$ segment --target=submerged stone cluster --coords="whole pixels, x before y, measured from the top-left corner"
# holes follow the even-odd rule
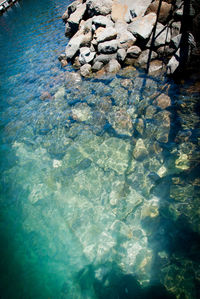
[[[81,75],[85,77],[89,76],[93,73],[101,74],[118,72],[120,68],[129,65],[145,69],[149,61],[149,74],[156,75],[166,72],[166,67],[169,74],[174,72],[178,65],[177,57],[180,53],[179,49],[181,38],[181,21],[183,14],[183,1],[163,0],[157,21],[157,13],[159,4],[158,0],[153,1],[149,0],[140,1],[118,0],[105,0],[101,1],[95,0],[76,0],[69,5],[62,18],[66,24],[65,31],[65,35],[71,38],[65,50],[65,54],[61,54],[59,58],[63,67],[70,61],[80,71]],[[156,27],[154,38],[153,47],[152,42],[153,34],[155,23]]]

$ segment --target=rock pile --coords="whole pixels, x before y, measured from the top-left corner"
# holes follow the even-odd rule
[[[158,18],[155,34],[155,38],[152,51],[150,56],[150,50],[154,27],[156,23],[159,0],[152,1],[150,0],[137,1],[125,0],[76,0],[70,4],[62,17],[65,23],[65,35],[71,38],[65,50],[65,54],[60,55],[59,59],[64,67],[69,61],[80,70],[81,75],[85,77],[89,76],[93,73],[99,72],[102,74],[106,72],[114,73],[118,72],[120,68],[129,65],[141,68],[146,68],[148,59],[150,63],[149,72],[152,75],[165,71],[167,64],[168,73],[173,73],[177,66],[178,61],[177,57],[180,53],[179,48],[181,36],[180,32],[181,26],[181,19],[183,15],[183,2],[178,0],[163,0]]]

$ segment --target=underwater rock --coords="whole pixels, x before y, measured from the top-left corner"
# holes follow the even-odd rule
[[[79,103],[75,105],[72,109],[72,116],[74,120],[81,121],[81,122],[90,120],[92,117],[91,108],[85,103]]]
[[[166,109],[167,107],[171,106],[171,101],[170,97],[165,94],[160,94],[153,102],[154,105],[156,105],[162,109]]]
[[[147,157],[148,153],[148,152],[142,139],[140,138],[139,138],[136,143],[135,147],[133,151],[133,155],[135,159],[141,161],[145,159]]]
[[[175,167],[181,170],[188,170],[190,167],[190,163],[188,155],[183,153],[180,153],[178,158],[175,161]]]
[[[61,86],[55,94],[54,97],[55,101],[56,100],[64,98],[65,94],[65,89],[62,85],[62,88]]]
[[[121,135],[125,135],[132,136],[133,132],[133,129],[132,120],[130,116],[125,109],[121,108],[116,108],[118,109],[113,109],[114,111],[110,113],[109,112],[108,118],[109,122],[115,130],[117,134]]]
[[[91,74],[91,70],[92,68],[90,64],[87,63],[85,64],[82,66],[81,66],[80,70],[80,74],[84,77],[89,77]]]

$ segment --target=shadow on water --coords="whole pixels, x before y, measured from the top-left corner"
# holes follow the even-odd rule
[[[87,268],[77,274],[77,279],[80,283],[81,291],[82,294],[87,293],[87,289],[92,286],[97,299],[156,299],[160,298],[167,299],[174,299],[175,297],[167,291],[163,285],[159,284],[155,284],[148,287],[142,288],[135,277],[131,275],[125,275],[119,268],[115,263],[109,264],[110,271],[105,274],[102,280],[98,280],[95,276],[95,270],[92,265],[88,266]]]

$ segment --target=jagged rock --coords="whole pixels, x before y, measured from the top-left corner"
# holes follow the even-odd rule
[[[178,158],[176,159],[175,163],[175,167],[181,170],[188,170],[190,167],[190,163],[188,155],[183,153],[180,153]]]
[[[120,70],[121,66],[117,60],[115,59],[111,59],[113,60],[110,60],[106,68],[108,73],[116,73]]]
[[[70,16],[68,20],[68,26],[70,27],[70,31],[73,33],[75,33],[78,29],[80,21],[81,21],[86,10],[86,4],[81,4],[79,5],[78,5],[75,11],[76,12],[73,12]]]
[[[117,50],[118,44],[117,40],[110,40],[112,41],[108,41],[101,43],[98,44],[98,51],[99,53],[108,54],[115,53]]]
[[[171,38],[171,34],[170,30],[167,30],[169,29],[160,23],[157,23],[155,36],[154,45],[155,47],[159,47],[160,46],[165,45],[170,42]],[[150,47],[152,39],[152,35],[147,45],[149,47]]]
[[[74,37],[73,36],[66,47],[65,52],[65,53],[67,60],[71,60],[76,54],[77,53],[84,38],[84,35],[79,35],[81,36]]]
[[[162,1],[162,2],[158,19],[158,21],[162,23],[166,23],[166,22],[170,16],[171,8],[172,10],[172,5],[166,2]],[[159,5],[159,1],[157,0],[153,2],[149,5],[149,6],[146,12],[146,14],[151,13],[155,13],[157,14],[158,9]]]
[[[103,62],[101,63],[106,64],[112,59],[116,59],[117,57],[117,53],[113,54],[101,54],[95,57],[94,62],[94,63],[99,62]]]
[[[121,108],[116,108],[118,109],[114,110],[110,113],[108,118],[109,122],[115,130],[117,134],[121,135],[125,135],[132,136],[133,130],[132,120],[130,116],[125,109]]]
[[[149,105],[146,110],[145,114],[145,118],[148,119],[153,119],[153,117],[157,111],[156,107],[152,105]]]
[[[170,112],[165,110],[158,112],[155,116],[154,114],[154,118],[157,123],[156,130],[154,133],[156,140],[160,142],[167,143],[168,141],[169,134],[171,121],[170,120]]]
[[[156,105],[162,109],[166,109],[167,107],[171,106],[171,100],[169,96],[164,94],[160,94],[153,102],[154,105]]]
[[[133,0],[135,1],[131,0],[125,0],[127,1],[122,0],[118,0],[118,2],[124,4],[124,3],[127,4],[128,8],[129,8],[132,15],[133,16],[143,16],[145,13],[147,9],[151,2],[151,0]]]
[[[168,75],[172,75],[175,72],[179,65],[180,57],[180,49],[178,49],[174,56],[170,59],[167,65],[167,73]]]
[[[180,34],[176,36],[171,39],[171,42],[174,48],[177,49],[179,48],[182,36],[182,34]]]
[[[100,15],[106,15],[110,13],[112,8],[112,0],[100,0],[102,1],[96,0],[87,0],[86,2],[87,8],[87,12],[89,16]]]
[[[114,24],[108,17],[104,16],[94,16],[92,19],[92,23],[97,27],[113,27],[114,25]]]
[[[74,59],[73,63],[73,67],[77,69],[80,69],[81,65],[80,61],[79,60],[79,56],[76,56]]]
[[[113,1],[112,8],[111,17],[114,22],[119,21],[119,20],[122,21],[129,22],[131,18],[129,7],[128,8],[127,4],[116,2],[118,1]]]
[[[94,58],[96,54],[95,52],[91,52],[90,49],[91,48],[85,47],[81,48],[80,49],[79,61],[83,66],[83,64],[90,63]]]
[[[157,49],[157,51],[158,57],[162,59],[164,57],[171,58],[174,53],[175,53],[175,49],[170,47],[171,46],[165,45],[167,46],[162,46]]]
[[[146,39],[150,37],[151,33],[156,21],[156,15],[155,13],[151,13],[143,17],[138,17],[134,18],[132,22],[128,25],[128,29],[134,36],[139,37],[143,39]]]
[[[121,82],[120,82],[122,87],[127,88],[125,89],[130,89],[130,91],[133,87],[133,81],[132,83],[131,79],[123,79],[125,80],[121,80]]]
[[[91,75],[91,65],[89,64],[84,64],[82,67],[81,65],[80,72],[83,77],[87,77]]]
[[[141,50],[138,46],[134,46],[130,47],[127,51],[127,57],[136,58],[140,55],[142,51]]]
[[[173,22],[171,26],[171,32],[172,38],[180,34],[181,26],[181,22]]]
[[[117,58],[119,62],[123,62],[125,60],[126,56],[126,50],[124,49],[118,49],[117,54]]]
[[[146,65],[148,61],[149,55],[149,51],[151,50],[146,49],[148,50],[144,50],[140,55],[136,61],[136,66],[142,67],[146,66]],[[157,57],[157,53],[153,51],[152,50],[151,56],[151,60],[155,59]]]
[[[150,62],[149,71],[149,75],[156,76],[162,75],[166,70],[166,66],[164,64],[161,60],[155,60]]]
[[[103,66],[104,65],[103,62],[97,61],[93,64],[92,69],[92,71],[95,72],[99,71]]]
[[[136,39],[133,35],[132,33],[127,30],[124,31],[120,33],[119,32],[117,38],[118,44],[118,48],[122,48],[126,50],[130,47],[133,46],[136,41]]]
[[[137,160],[139,160],[140,161],[145,159],[148,154],[148,152],[146,148],[142,139],[140,138],[139,138],[136,143],[133,153],[134,158]]]
[[[138,118],[136,121],[135,126],[136,129],[142,136],[144,131],[145,126],[144,121],[142,118]]]
[[[62,59],[64,60],[61,60],[61,66],[64,67],[68,65],[68,63],[66,59]]]
[[[91,108],[85,103],[79,103],[75,105],[72,110],[72,116],[74,120],[81,121],[81,122],[86,121],[90,119],[91,119],[92,115]]]
[[[117,34],[116,29],[115,29],[112,27],[106,27],[106,28],[102,30],[98,33],[96,33],[96,38],[98,43],[111,40],[116,38]]]
[[[79,4],[80,6],[80,1],[73,1],[67,8],[67,9],[63,15],[62,18],[64,22],[65,20],[65,23],[70,16],[76,9]]]

